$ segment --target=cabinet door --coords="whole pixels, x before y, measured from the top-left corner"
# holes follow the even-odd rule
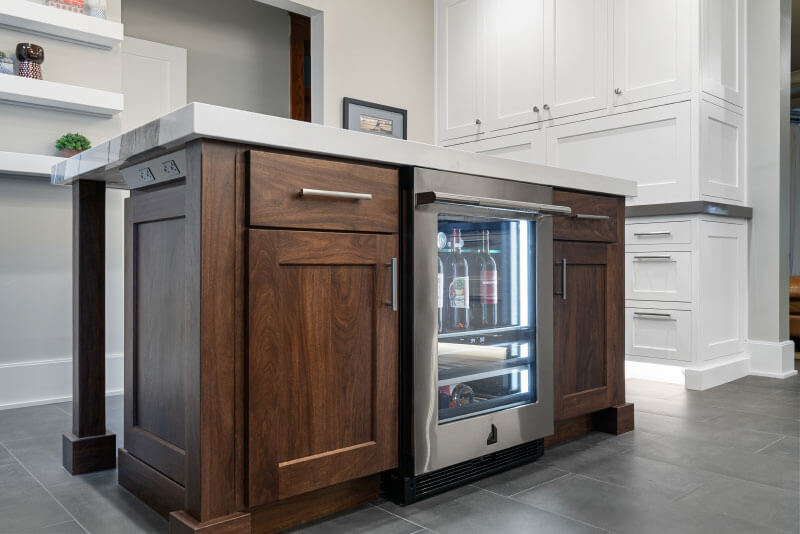
[[[451,146],[450,148],[512,160],[544,165],[546,157],[546,144],[543,130],[537,129],[527,132],[493,138]]]
[[[744,136],[744,116],[702,100],[700,107],[700,192],[702,196],[741,202],[745,201]]]
[[[392,311],[392,259],[397,257],[398,236],[325,232],[253,230],[249,231],[249,311],[248,402],[249,506],[264,504],[396,467],[397,463],[398,330],[397,313]]]
[[[608,105],[608,0],[544,0],[544,77],[545,83],[543,113],[543,119],[547,119],[601,109]]]
[[[701,53],[702,91],[742,107],[744,99],[744,0],[701,0]]]
[[[638,193],[636,197],[628,199],[628,205],[676,202],[693,200],[691,155],[690,102],[682,102],[677,104],[661,106],[547,128],[547,165],[637,181]]]
[[[438,90],[439,141],[481,133],[480,114],[483,108],[483,96],[480,77],[481,63],[481,13],[479,0],[440,0],[438,4],[437,43],[438,64],[437,68]]]
[[[593,412],[609,407],[617,400],[613,397],[621,370],[618,366],[624,366],[623,314],[624,310],[621,248],[617,245],[555,241],[554,246],[554,385],[555,420],[561,420]]]
[[[691,72],[691,7],[690,0],[614,0],[613,8],[614,72],[614,106],[689,91]]]
[[[486,68],[483,75],[486,89],[486,128],[491,131],[538,122],[542,117],[543,93],[542,60],[543,0],[490,0],[487,4],[486,48],[487,52]]]

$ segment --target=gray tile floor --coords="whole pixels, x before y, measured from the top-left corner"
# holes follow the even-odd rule
[[[446,533],[585,533],[602,532],[646,534],[665,533],[799,533],[800,525],[800,377],[782,381],[749,377],[705,392],[686,391],[682,387],[638,380],[627,381],[628,399],[636,405],[636,431],[618,437],[596,433],[549,450],[541,460],[406,507],[381,500],[291,531],[307,533],[375,533],[379,534]],[[61,433],[70,428],[71,403],[0,411],[0,533],[90,533],[167,532],[167,522],[116,484],[116,470],[71,478],[60,465]],[[110,429],[122,438],[122,398],[114,396],[107,401]]]

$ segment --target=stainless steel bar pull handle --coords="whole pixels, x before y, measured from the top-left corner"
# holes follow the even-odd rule
[[[634,312],[635,317],[636,316],[649,317],[663,319],[671,319],[673,314],[667,313],[662,313],[640,312]]]
[[[662,236],[671,235],[671,231],[654,231],[652,232],[636,232],[635,231],[634,236]]]
[[[308,197],[311,198],[353,200],[372,200],[372,194],[351,192],[335,191],[302,188],[300,192],[300,197],[304,198]]]
[[[500,209],[528,213],[534,213],[543,215],[570,216],[572,212],[570,207],[554,205],[475,196],[440,192],[430,191],[417,193],[416,200],[417,206],[434,203],[440,203],[471,206],[492,209]]]
[[[659,260],[668,261],[672,259],[672,255],[638,255],[634,256],[634,260]]]
[[[598,220],[610,220],[610,216],[606,215],[583,214],[579,214],[574,215],[577,219]]]
[[[562,261],[562,299],[565,300],[567,299],[567,260],[565,257]]]
[[[386,264],[386,268],[391,267],[391,301],[386,303],[386,304],[391,306],[393,312],[398,311],[398,258],[392,258],[391,263]]]

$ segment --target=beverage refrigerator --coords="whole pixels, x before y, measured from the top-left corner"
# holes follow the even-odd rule
[[[387,492],[396,502],[407,503],[542,456],[543,437],[553,433],[552,216],[570,215],[570,208],[552,205],[552,189],[539,185],[411,167],[401,172],[403,233],[401,244],[401,368],[400,467],[385,478]]]

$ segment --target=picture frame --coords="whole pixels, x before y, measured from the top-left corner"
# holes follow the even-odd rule
[[[346,96],[343,100],[343,128],[386,137],[407,140],[407,110],[351,98]]]

